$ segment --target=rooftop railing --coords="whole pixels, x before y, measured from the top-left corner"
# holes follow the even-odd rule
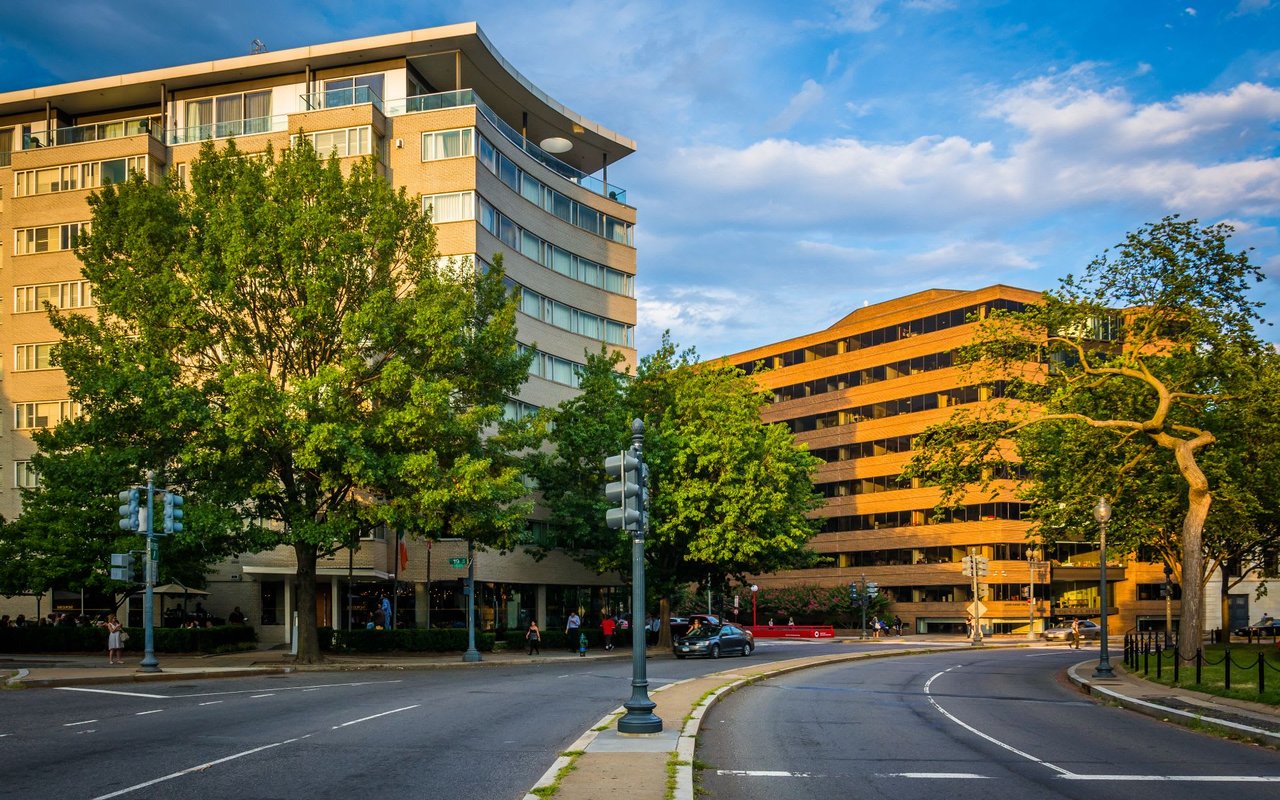
[[[159,117],[140,117],[130,119],[57,128],[53,130],[23,135],[21,150],[28,150],[106,140],[144,134],[159,138]]]
[[[312,111],[356,105],[371,104],[381,112],[385,113],[383,99],[368,86],[356,86],[346,88],[325,90],[302,95],[303,111]]]
[[[593,192],[622,203],[626,203],[626,190],[615,185],[607,184],[600,179],[567,164],[530,141],[495,112],[471,89],[408,97],[403,100],[388,102],[386,109],[387,117],[470,105],[474,105],[480,112],[507,140],[546,167],[562,177]]]

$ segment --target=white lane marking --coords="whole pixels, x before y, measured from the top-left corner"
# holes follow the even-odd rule
[[[988,779],[988,776],[971,773],[928,773],[909,772],[905,773],[888,773],[876,776],[879,777],[892,777],[918,779]]]
[[[322,687],[310,687],[302,690],[304,692],[308,692],[317,691]]]
[[[59,690],[96,693],[157,699],[170,699],[164,695],[146,693],[81,687],[54,687]]]
[[[1211,775],[1199,776],[1159,775],[1083,775],[1076,774],[1059,776],[1062,780],[1085,781],[1133,781],[1156,782],[1234,782],[1251,783],[1255,782],[1268,783],[1280,783],[1280,776],[1215,776]]]
[[[147,711],[140,712],[136,712],[135,715],[137,716],[148,715],[157,713],[161,713],[164,709],[156,709]]]
[[[95,729],[85,729],[75,732],[76,735],[91,734],[97,731]]]
[[[309,687],[287,686],[277,687],[276,692],[291,691],[300,691],[310,688],[355,687],[361,686],[403,682],[402,678],[393,680],[373,681],[365,681],[316,685]],[[262,688],[246,690],[232,690],[216,692],[206,692],[171,696],[171,699],[186,699],[210,696],[221,696],[261,692]]]
[[[1061,775],[1073,775],[1070,771],[1038,758],[1003,742],[985,733],[962,721],[944,709],[931,695],[931,685],[935,679],[961,666],[958,665],[933,675],[924,683],[924,691],[930,703],[941,713],[951,721],[981,738],[1006,750],[1033,762],[1047,767],[1057,772]]]
[[[274,696],[275,693],[267,693],[263,694],[251,695],[250,699],[254,699]]]
[[[213,766],[287,744],[299,741],[309,737],[307,736],[297,737],[265,745],[192,767],[141,783],[107,794],[93,798],[93,800],[106,800],[117,797],[189,774],[207,769]]]
[[[70,723],[66,723],[62,726],[67,727],[78,726],[80,725],[89,724],[99,721],[96,719],[91,719],[93,720],[88,720]]]
[[[5,734],[0,734],[0,738],[3,738],[12,736],[15,734],[9,733],[3,733]]]
[[[221,703],[225,701],[218,700],[213,701],[209,701],[203,702],[198,704],[198,706],[206,706]]]
[[[791,777],[802,778],[823,777],[814,773],[806,773],[783,771],[755,770],[717,770],[715,774],[725,776],[756,777]]]
[[[391,714],[408,710],[419,707],[420,704],[412,705],[376,714],[337,725],[331,728],[334,730]]]

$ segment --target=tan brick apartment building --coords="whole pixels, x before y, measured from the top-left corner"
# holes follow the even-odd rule
[[[61,372],[49,363],[56,339],[43,304],[93,313],[93,296],[72,250],[78,229],[90,219],[86,200],[93,189],[136,170],[153,179],[174,170],[181,176],[204,141],[232,138],[247,152],[286,148],[301,129],[319,149],[348,159],[375,154],[388,180],[432,206],[441,254],[486,262],[501,252],[512,289],[520,294],[519,339],[536,353],[529,380],[507,411],[520,414],[572,397],[585,353],[606,344],[624,353],[624,367],[636,365],[633,227],[637,218],[622,189],[608,183],[608,167],[634,151],[634,142],[578,115],[541,91],[502,57],[475,23],[467,23],[22,90],[0,94],[0,388],[6,424],[0,425],[0,513],[11,519],[21,512],[20,488],[40,480],[29,468],[30,432],[77,414]],[[461,542],[407,542],[405,563],[393,534],[380,534],[323,562],[316,613],[322,625],[360,624],[374,596],[395,586],[400,623],[444,625],[461,623],[461,570],[449,562],[466,554]],[[559,554],[538,562],[520,552],[477,556],[477,601],[485,627],[522,627],[531,616],[554,625],[567,608],[582,606],[591,614],[611,605],[616,576],[594,576]],[[293,610],[292,555],[283,550],[231,559],[213,575],[205,605],[222,617],[238,604],[267,640],[286,640]],[[58,590],[38,599],[40,610],[100,610],[105,600]],[[5,612],[34,614],[36,598],[0,599]]]
[[[815,475],[816,488],[828,499],[817,515],[824,525],[811,546],[824,558],[818,567],[755,577],[762,587],[796,584],[847,585],[854,581],[875,581],[893,602],[892,609],[913,632],[962,632],[972,593],[969,579],[962,575],[962,559],[971,552],[989,558],[984,617],[984,631],[1025,635],[1034,615],[1034,631],[1043,631],[1047,621],[1099,616],[1097,547],[1071,540],[1070,531],[1042,550],[1028,545],[1021,507],[1009,483],[993,500],[988,493],[970,496],[962,510],[937,523],[932,519],[938,491],[899,479],[901,470],[911,457],[912,437],[949,416],[958,406],[985,401],[1001,386],[967,385],[962,370],[953,364],[953,353],[973,335],[972,315],[1034,302],[1039,293],[1000,285],[973,291],[929,290],[856,310],[825,330],[731,355],[729,361],[752,373],[776,399],[763,415],[766,422],[784,422],[824,463]],[[1135,626],[1163,628],[1165,607],[1159,596],[1162,567],[1111,552],[1108,571],[1112,631],[1126,631]]]

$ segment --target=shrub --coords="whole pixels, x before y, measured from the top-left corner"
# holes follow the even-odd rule
[[[107,633],[106,628],[94,627],[43,626],[35,627],[0,629],[0,652],[16,653],[83,652],[106,651]],[[154,629],[154,647],[157,652],[179,653],[190,652],[216,652],[232,649],[240,649],[257,641],[256,631],[250,626],[230,625],[211,628],[182,629],[160,628]],[[123,649],[133,652],[143,652],[145,643],[144,628],[125,628],[129,635]]]

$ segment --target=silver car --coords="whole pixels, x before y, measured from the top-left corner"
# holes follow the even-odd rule
[[[1053,627],[1046,630],[1043,635],[1044,641],[1062,641],[1071,642],[1072,627],[1069,625]],[[1081,641],[1095,641],[1100,639],[1101,629],[1097,623],[1086,620],[1081,620],[1079,626]]]

